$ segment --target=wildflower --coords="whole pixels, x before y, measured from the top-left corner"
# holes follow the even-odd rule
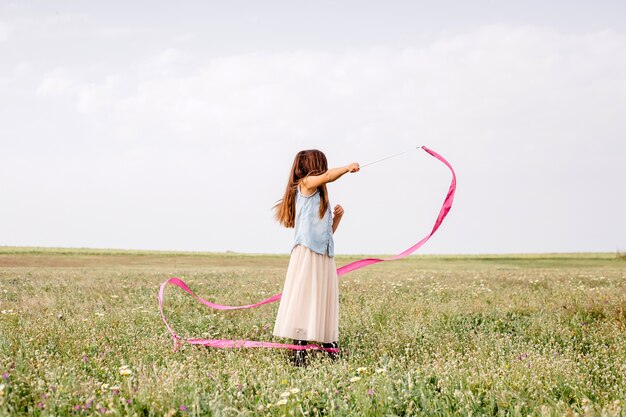
[[[85,364],[88,360],[88,359],[87,355],[83,354],[82,359],[82,360]]]
[[[92,408],[91,407],[95,399],[94,397],[90,397],[86,402],[83,408],[86,409]]]
[[[287,398],[284,398],[280,400],[275,404],[278,406],[287,404],[288,400]]]
[[[350,382],[356,382],[360,380],[361,378],[357,376],[353,376],[355,377],[350,378]]]
[[[187,407],[184,405],[180,405],[179,409],[181,410],[179,411],[187,411]]]
[[[8,380],[10,378],[10,374],[7,372],[6,372],[2,374],[2,378],[5,380]]]
[[[297,388],[293,388],[289,391],[293,394],[296,394],[300,392],[301,391]]]
[[[370,397],[371,396],[374,394],[374,390],[371,388],[370,388],[367,393]]]
[[[367,371],[367,368],[365,367],[360,367],[358,368],[357,369],[357,373],[363,373]]]
[[[121,376],[127,376],[132,374],[132,370],[131,369],[130,370],[128,365],[123,365],[120,369],[119,371]]]
[[[290,392],[288,391],[281,393],[280,396],[282,398],[286,398],[290,396]]]

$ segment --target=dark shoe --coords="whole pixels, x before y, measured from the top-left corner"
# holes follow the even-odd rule
[[[307,350],[298,350],[294,349],[292,359],[292,365],[299,367],[306,367],[308,363],[307,358],[308,354]],[[295,340],[294,338],[293,343],[294,345],[303,346],[307,345],[309,341],[299,340]]]
[[[322,343],[322,347],[325,348],[333,348],[338,349],[338,342],[333,342],[331,343]],[[328,352],[327,350],[326,354],[327,353],[331,360],[336,361],[339,357],[339,351],[335,352]]]

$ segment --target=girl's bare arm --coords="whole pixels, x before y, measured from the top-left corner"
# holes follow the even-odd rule
[[[336,205],[334,208],[333,216],[332,232],[334,233],[338,227],[344,213],[344,208],[340,205]]]
[[[360,169],[358,163],[355,162],[348,165],[342,167],[334,168],[330,169],[324,173],[320,175],[314,176],[308,176],[302,180],[302,184],[308,194],[313,192],[319,187],[324,184],[335,181],[345,174],[349,172],[358,172]]]

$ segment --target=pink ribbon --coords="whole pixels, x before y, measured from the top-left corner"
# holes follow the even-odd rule
[[[176,277],[172,277],[161,284],[158,293],[158,299],[160,314],[167,328],[174,340],[174,350],[178,349],[181,339],[192,345],[201,345],[218,348],[241,348],[246,347],[285,348],[297,350],[313,349],[336,353],[340,350],[336,348],[325,348],[314,344],[300,345],[258,341],[242,340],[204,339],[190,338],[184,339],[177,335],[168,323],[163,312],[163,306],[164,290],[168,283],[180,288],[191,295],[203,304],[211,308],[219,310],[231,310],[252,308],[277,301],[281,298],[282,294],[278,294],[256,303],[239,306],[230,306],[217,304],[203,299],[195,294],[183,281]],[[423,145],[422,149],[432,156],[444,163],[451,170],[452,178],[449,189],[431,232],[415,244],[397,255],[387,258],[368,258],[359,260],[343,266],[337,269],[338,277],[372,264],[404,258],[422,247],[438,229],[450,210],[453,202],[456,188],[456,176],[454,170],[445,158]]]
[[[445,164],[450,170],[452,174],[452,178],[449,189],[436,221],[430,233],[414,245],[399,254],[389,258],[368,258],[356,261],[352,263],[343,266],[337,269],[338,276],[340,276],[366,266],[380,262],[401,259],[413,253],[426,243],[437,230],[447,215],[451,208],[454,198],[456,187],[456,176],[454,170],[447,160],[440,155],[424,146],[422,146],[422,149]]]

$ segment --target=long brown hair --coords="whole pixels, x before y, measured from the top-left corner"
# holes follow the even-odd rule
[[[301,180],[310,175],[320,175],[328,170],[328,166],[326,157],[323,152],[316,150],[302,150],[295,156],[283,198],[273,207],[275,211],[275,219],[282,225],[288,228],[293,228],[295,223],[295,208],[297,187]],[[317,188],[320,193],[320,205],[319,212],[320,220],[324,216],[329,204],[326,185],[325,184]]]

